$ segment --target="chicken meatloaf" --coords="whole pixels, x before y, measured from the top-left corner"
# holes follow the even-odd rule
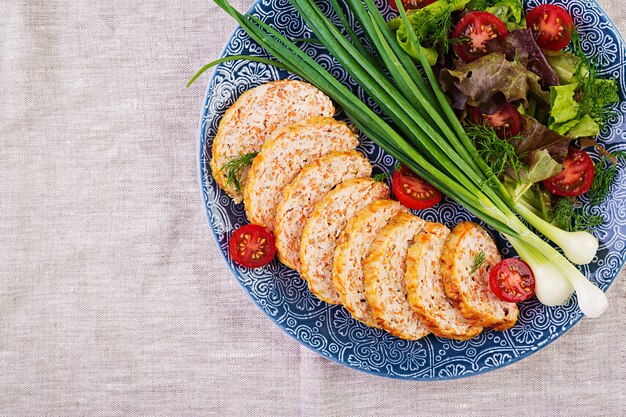
[[[429,329],[424,325],[413,311],[409,303],[404,281],[407,253],[416,236],[424,226],[424,221],[418,217],[408,213],[399,213],[384,226],[372,244],[370,252],[365,260],[363,270],[366,299],[372,309],[372,314],[378,325],[394,336],[409,340],[417,340],[430,333]]]

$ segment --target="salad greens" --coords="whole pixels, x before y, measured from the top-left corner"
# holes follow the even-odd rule
[[[561,172],[563,168],[562,165],[555,161],[546,149],[533,151],[529,164],[524,166],[516,168],[515,175],[509,175],[505,177],[504,184],[514,200],[518,201],[532,186]],[[541,210],[546,210],[546,207]]]
[[[572,52],[557,52],[547,53],[546,57],[557,73],[562,85],[550,87],[550,114],[549,127],[560,134],[575,138],[599,135],[602,126],[615,113],[608,108],[618,100],[616,80],[599,78],[599,66],[596,60],[587,57],[581,47],[579,34],[575,31],[572,35]]]
[[[551,157],[561,164],[567,156],[570,139],[550,130],[534,118],[526,115],[522,115],[522,129],[518,138],[511,138],[518,155],[527,157],[527,162],[530,162],[533,152],[539,151],[544,149],[548,151]]]

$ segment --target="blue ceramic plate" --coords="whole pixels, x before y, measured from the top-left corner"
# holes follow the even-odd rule
[[[212,234],[234,277],[258,307],[277,325],[300,343],[329,359],[354,369],[386,377],[416,380],[438,380],[465,377],[493,370],[515,362],[534,353],[562,335],[582,318],[575,299],[563,307],[549,308],[542,305],[535,298],[520,305],[519,322],[507,332],[488,331],[469,341],[461,342],[438,338],[432,335],[414,342],[398,339],[378,329],[369,328],[354,320],[346,310],[339,306],[331,306],[316,299],[298,274],[275,261],[263,268],[254,270],[238,267],[228,256],[228,240],[234,230],[247,223],[243,205],[237,205],[217,187],[211,175],[209,164],[212,141],[223,113],[244,91],[270,81],[294,76],[263,64],[239,61],[226,63],[217,67],[210,80],[203,108],[199,139],[199,172],[203,199]],[[605,75],[620,79],[621,101],[616,108],[616,116],[603,130],[599,140],[612,151],[626,149],[626,126],[624,118],[626,111],[624,61],[626,55],[620,34],[605,12],[592,0],[559,0],[551,2],[563,6],[571,13],[580,32],[584,50],[601,62]],[[608,289],[624,262],[626,234],[626,176],[621,164],[619,174],[610,198],[600,207],[593,209],[607,218],[605,225],[593,231],[602,244],[593,263],[582,268],[582,272],[604,290]],[[258,0],[249,11],[292,38],[304,38],[312,35],[287,0]],[[425,220],[442,222],[450,227],[463,220],[475,220],[468,212],[454,202],[445,200],[434,208],[419,213]],[[314,44],[304,44],[303,48],[339,80],[351,88],[360,97],[367,99],[342,68],[320,47]],[[222,55],[251,54],[267,56],[239,27],[227,43]],[[387,171],[395,164],[395,160],[363,136],[359,149],[369,156],[377,171]],[[498,239],[502,254],[507,257],[511,252],[510,246],[502,239]],[[533,7],[541,2],[532,0],[526,6]],[[381,7],[390,12],[383,0],[378,0]],[[328,10],[325,0],[318,3]]]

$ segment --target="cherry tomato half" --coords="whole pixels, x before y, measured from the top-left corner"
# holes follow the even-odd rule
[[[426,6],[435,2],[437,0],[401,0],[403,6],[405,10],[418,9],[420,9]],[[394,0],[389,0],[391,5],[393,9],[397,10],[396,1]]]
[[[498,137],[502,139],[510,138],[516,135],[521,131],[522,123],[521,115],[515,106],[509,103],[506,103],[497,109],[491,114],[482,113],[478,108],[471,107],[469,112],[472,122],[478,124],[486,124],[493,127]]]
[[[533,272],[525,262],[517,258],[509,258],[503,260],[494,266],[490,271],[489,282],[492,292],[500,299],[507,302],[521,302],[531,298],[534,293],[535,287],[535,280]]]
[[[229,245],[231,258],[237,263],[245,267],[251,268],[255,268],[263,266],[271,262],[275,255],[276,251],[275,239],[272,233],[265,227],[258,225],[248,224],[237,229],[232,236]]]
[[[461,19],[452,32],[451,38],[461,40],[453,45],[454,50],[461,59],[466,62],[471,62],[489,53],[488,44],[496,39],[505,39],[508,35],[508,30],[502,21],[496,16],[490,13],[476,11],[467,14]]]
[[[534,33],[537,44],[542,48],[554,51],[560,51],[568,44],[571,38],[570,34],[574,29],[574,25],[572,17],[565,9],[560,6],[547,4],[538,6],[530,11],[527,16],[527,23]]]
[[[593,182],[594,174],[594,163],[585,151],[570,147],[566,158],[563,164],[564,170],[560,173],[543,181],[548,190],[552,193],[559,196],[577,196],[586,193],[590,188]]]
[[[395,171],[392,180],[392,186],[395,197],[404,205],[409,208],[417,210],[432,207],[441,201],[442,195],[440,191],[414,173],[402,164],[401,168]]]

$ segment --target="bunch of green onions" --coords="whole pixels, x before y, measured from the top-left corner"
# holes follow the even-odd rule
[[[316,86],[338,103],[356,126],[382,148],[413,171],[469,210],[473,214],[506,237],[523,260],[527,262],[535,274],[537,295],[541,303],[552,306],[566,303],[575,290],[581,311],[588,317],[599,317],[608,306],[605,294],[584,277],[579,270],[552,246],[530,230],[515,214],[519,215],[546,237],[559,246],[570,261],[579,264],[587,264],[594,258],[598,247],[598,240],[587,232],[566,232],[546,222],[522,204],[513,200],[502,184],[479,154],[440,88],[438,82],[421,49],[419,42],[400,0],[396,3],[411,41],[416,47],[427,81],[422,76],[411,59],[400,47],[373,0],[345,0],[378,54],[371,54],[349,25],[349,21],[336,0],[329,0],[349,36],[349,40],[317,6],[313,0],[291,0],[293,5],[319,40],[368,95],[378,104],[393,126],[385,121],[297,46],[279,32],[253,16],[240,14],[225,0],[213,0],[236,20],[243,30],[277,60],[245,55],[229,56],[206,65],[191,79],[190,84],[209,68],[221,62],[244,59],[265,63],[287,70]]]

